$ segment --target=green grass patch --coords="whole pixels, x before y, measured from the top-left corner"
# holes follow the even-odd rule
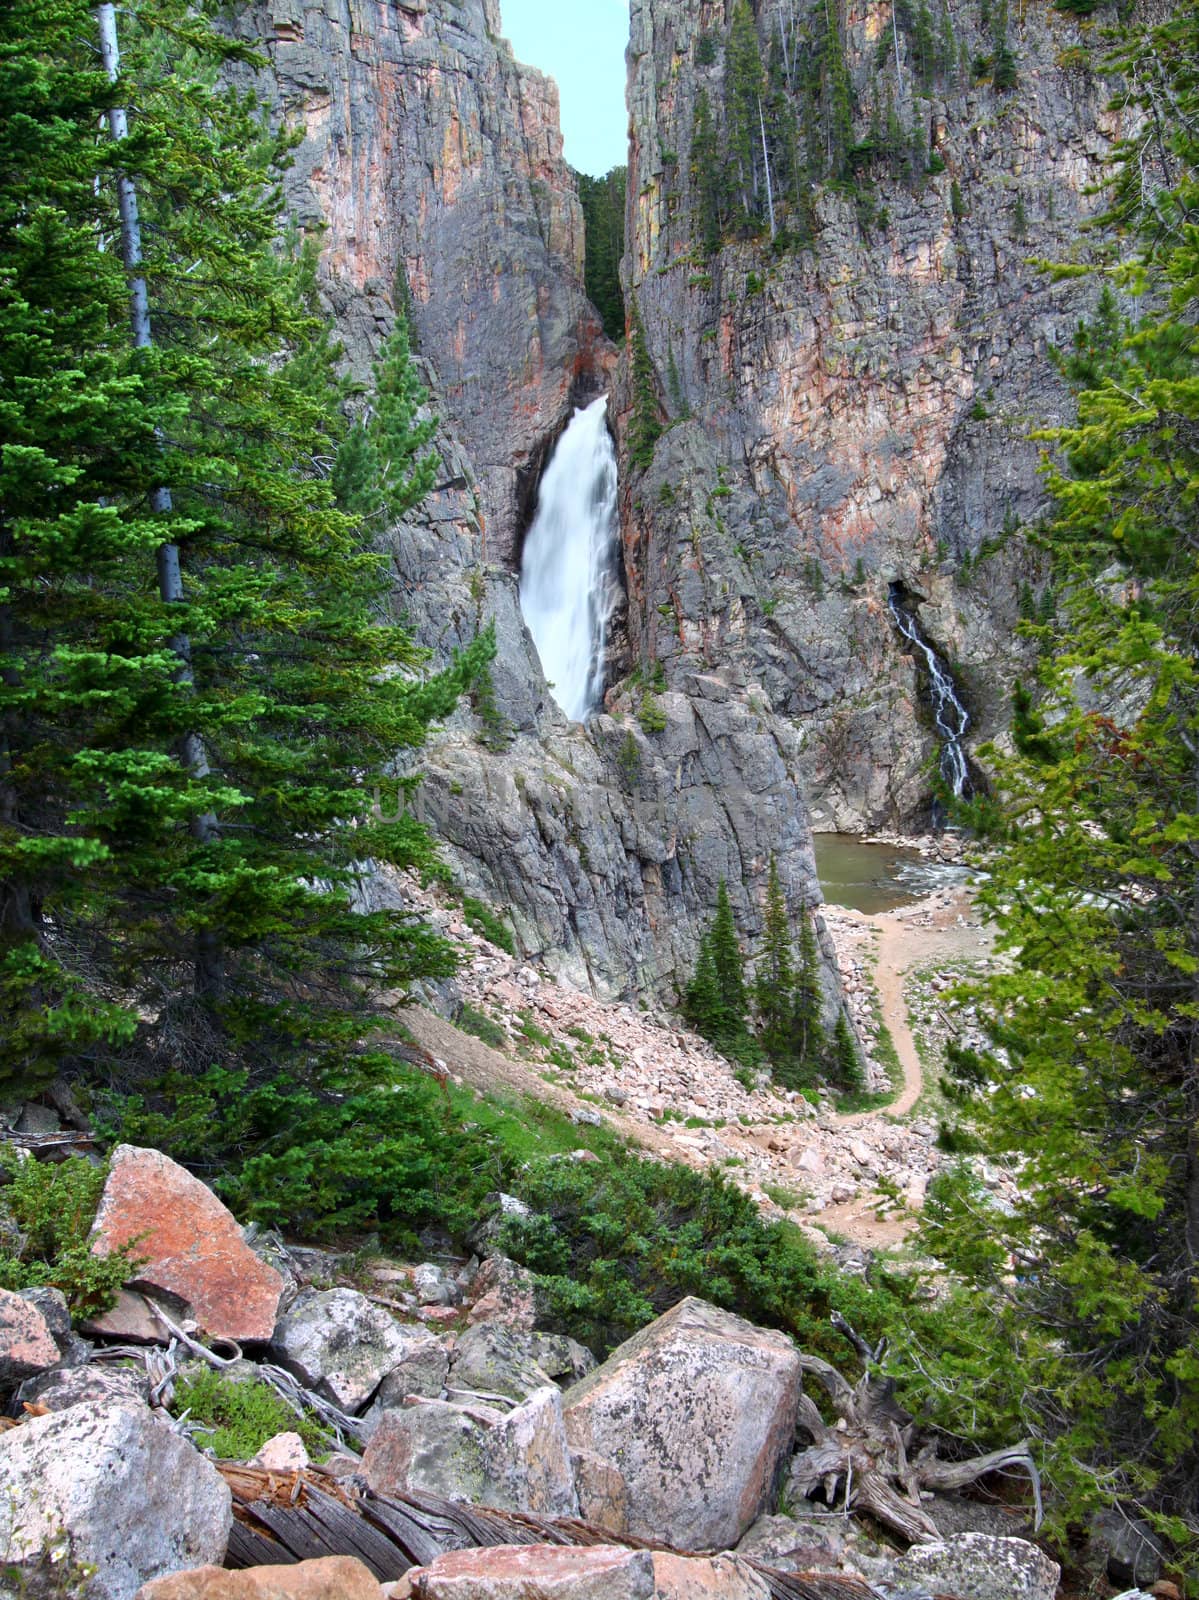
[[[254,1380],[237,1381],[210,1369],[201,1369],[177,1382],[170,1409],[177,1418],[187,1413],[190,1421],[212,1431],[202,1434],[198,1441],[211,1449],[218,1459],[245,1461],[253,1457],[269,1439],[282,1432],[298,1432],[313,1459],[323,1460],[329,1451],[329,1438],[312,1415],[298,1416],[270,1386]]]

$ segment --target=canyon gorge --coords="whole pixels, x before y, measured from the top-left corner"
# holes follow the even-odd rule
[[[812,183],[806,240],[781,250],[756,237],[701,248],[700,183],[692,153],[698,98],[720,109],[731,3],[634,0],[628,58],[629,158],[625,292],[651,364],[661,435],[644,469],[629,457],[634,388],[629,349],[613,347],[583,292],[584,229],[574,176],[563,160],[555,84],[511,57],[497,0],[425,0],[409,5],[273,2],[243,18],[271,63],[256,83],[281,119],[301,130],[287,197],[302,227],[320,231],[321,287],[354,371],[363,379],[398,307],[407,315],[440,426],[438,484],[423,509],[390,536],[397,610],[438,658],[494,618],[499,642],[484,717],[463,708],[430,748],[422,800],[469,891],[505,909],[526,954],[601,996],[667,993],[690,962],[722,877],[752,948],[772,851],[791,903],[818,899],[810,830],[915,829],[929,820],[938,737],[922,655],[896,625],[893,595],[952,672],[969,725],[963,753],[1004,731],[1009,686],[1028,656],[1016,632],[1022,598],[1045,599],[1034,556],[1008,532],[1035,519],[1042,499],[1033,429],[1061,419],[1065,400],[1048,353],[1067,345],[1092,292],[1037,265],[1082,251],[1112,123],[1076,17],[1025,6],[1007,20],[1019,81],[1004,90],[969,68],[991,36],[978,6],[957,1],[938,13],[954,59],[919,83],[910,15],[902,29],[884,0],[847,7],[842,44],[862,141],[881,62],[893,75],[888,114],[919,130],[926,168],[915,182],[879,175],[864,200],[844,183]],[[580,724],[556,705],[520,610],[517,575],[542,473],[574,410],[605,393],[619,456],[619,589],[608,629],[603,702]],[[804,21],[789,0],[760,0],[755,23],[764,58]],[[395,888],[377,879],[369,892],[384,902]]]

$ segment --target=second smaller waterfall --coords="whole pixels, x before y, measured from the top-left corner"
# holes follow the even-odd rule
[[[898,629],[918,653],[926,666],[935,724],[942,741],[940,768],[942,777],[956,799],[968,795],[970,788],[968,765],[962,742],[971,720],[957,693],[953,679],[944,662],[924,637],[915,618],[903,605],[904,592],[901,585],[892,583],[889,596],[889,608]]]
[[[607,629],[619,596],[617,573],[617,465],[607,422],[607,396],[576,412],[555,449],[539,486],[537,510],[523,547],[520,580],[520,605],[556,702],[570,719],[581,722],[599,704],[603,693]]]

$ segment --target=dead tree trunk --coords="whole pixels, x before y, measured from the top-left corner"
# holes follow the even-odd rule
[[[820,1489],[830,1506],[840,1501],[846,1510],[862,1511],[910,1542],[930,1542],[942,1537],[921,1503],[921,1491],[960,1489],[991,1472],[1016,1467],[1028,1473],[1034,1492],[1036,1526],[1040,1526],[1042,1511],[1039,1474],[1027,1442],[958,1463],[939,1460],[935,1443],[925,1445],[912,1457],[917,1432],[914,1420],[894,1399],[894,1380],[872,1375],[885,1350],[885,1342],[874,1351],[837,1315],[833,1322],[855,1346],[865,1365],[862,1377],[852,1386],[835,1367],[819,1358],[801,1353],[802,1370],[816,1378],[827,1393],[838,1419],[835,1425],[826,1424],[810,1395],[800,1394],[798,1424],[814,1441],[793,1459],[790,1486],[805,1497]]]

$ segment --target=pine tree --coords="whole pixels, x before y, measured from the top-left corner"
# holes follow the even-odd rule
[[[631,334],[631,374],[633,393],[633,408],[629,428],[629,454],[634,465],[644,470],[652,463],[655,445],[663,430],[657,392],[656,374],[649,352],[639,311],[634,306]]]
[[[766,1057],[773,1062],[783,1062],[791,1055],[793,993],[795,977],[791,950],[790,927],[786,904],[779,876],[776,857],[771,856],[765,907],[763,952],[756,973],[754,991],[759,1040]]]
[[[437,457],[427,449],[436,434],[437,420],[430,415],[421,420],[418,413],[427,406],[428,394],[420,382],[412,362],[407,324],[399,315],[376,363],[371,406],[365,418],[355,422],[339,445],[330,478],[337,506],[363,521],[379,525],[396,522],[417,506],[434,487],[438,467]]]
[[[755,20],[747,0],[738,0],[733,15],[726,54],[725,97],[725,119],[729,169],[728,180],[742,224],[752,226],[759,222],[765,186],[760,134],[761,107],[766,86]]]
[[[448,945],[400,913],[356,914],[352,904],[362,861],[428,864],[432,845],[410,816],[384,823],[367,806],[372,786],[452,703],[488,650],[485,640],[452,672],[429,676],[408,635],[377,620],[388,599],[386,564],[334,502],[325,472],[343,432],[326,330],[312,318],[301,267],[275,249],[283,231],[274,176],[286,151],[242,95],[212,87],[214,64],[245,54],[179,0],[144,0],[122,12],[124,71],[114,87],[96,67],[92,12],[77,0],[20,0],[0,15],[0,541],[2,672],[0,684],[0,1083],[25,1085],[61,1070],[99,1074],[231,1068],[245,1081],[299,1083],[368,1032],[377,988],[452,967]],[[129,280],[119,254],[114,165],[135,184],[148,243],[144,275],[154,342],[135,350],[127,316]],[[137,107],[130,138],[117,147],[95,136],[100,115],[113,102]],[[162,597],[154,568],[176,559],[180,599]],[[394,481],[401,499],[413,485],[402,466]]]
[[[820,956],[812,916],[809,908],[805,902],[800,909],[798,964],[795,979],[792,1018],[793,1053],[795,1061],[810,1072],[822,1067],[826,1044],[822,1021],[823,991],[820,979]]]
[[[990,1417],[998,1431],[1018,1423],[1036,1437],[1060,1526],[1115,1500],[1125,1516],[1148,1514],[1182,1550],[1176,1559],[1192,1583],[1199,1568],[1199,1139],[1199,849],[1199,665],[1194,638],[1199,605],[1199,237],[1192,223],[1199,203],[1199,7],[1192,0],[1159,26],[1131,30],[1112,66],[1134,108],[1160,131],[1151,159],[1138,139],[1117,150],[1112,218],[1138,251],[1114,275],[1139,289],[1139,318],[1115,341],[1110,306],[1077,346],[1078,423],[1055,431],[1054,509],[1043,530],[1062,618],[1056,655],[1042,661],[1039,701],[1017,704],[1015,755],[995,762],[996,797],[975,813],[994,852],[985,896],[1011,961],[973,993],[992,1046],[963,1065],[962,1092],[979,1079],[974,1126],[989,1161],[1011,1163],[1020,1176],[1012,1213],[982,1203],[968,1170],[942,1182],[932,1200],[928,1245],[966,1280],[956,1311],[969,1330],[932,1379],[961,1362],[941,1398],[957,1393],[956,1416]],[[985,1362],[962,1357],[970,1341],[986,1332]]]
[[[726,882],[722,879],[719,886],[716,909],[711,930],[712,953],[720,996],[727,1020],[727,1029],[730,1035],[744,1036],[747,1031],[749,1002],[744,973],[744,958],[733,915]]]
[[[707,930],[700,940],[695,971],[686,989],[682,1008],[684,1017],[700,1034],[711,1041],[717,1041],[727,1036],[728,1031],[726,1011],[722,1000],[712,945],[711,931]]]
[[[693,214],[695,218],[697,241],[706,257],[714,254],[720,249],[722,226],[721,177],[719,146],[713,122],[710,102],[706,89],[701,88],[696,96],[690,152],[690,173]]]
[[[624,298],[620,278],[620,264],[624,246],[626,183],[626,167],[614,167],[602,178],[594,178],[582,173],[576,174],[585,227],[585,286],[588,297],[600,314],[605,331],[613,341],[623,340],[626,331]]]
[[[844,1007],[839,1012],[834,1035],[831,1068],[831,1075],[834,1085],[845,1093],[859,1093],[865,1086],[865,1076],[857,1044]]]

